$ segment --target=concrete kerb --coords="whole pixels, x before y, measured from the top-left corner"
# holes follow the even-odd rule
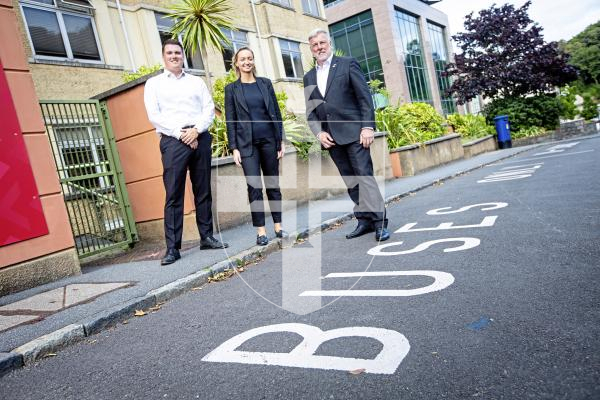
[[[81,340],[85,337],[85,332],[82,324],[71,324],[27,343],[13,350],[12,353],[20,354],[23,358],[23,364],[28,365],[36,360],[53,352],[60,348]]]
[[[173,298],[193,288],[208,282],[209,278],[228,269],[234,269],[281,249],[287,244],[284,240],[271,241],[267,246],[255,246],[230,257],[207,268],[152,290],[144,296],[133,299],[98,313],[80,323],[72,324],[26,343],[8,353],[0,353],[0,376],[9,371],[31,363],[63,347],[67,346],[99,332],[106,328],[131,317],[136,310],[146,309]],[[469,172],[529,150],[528,148],[500,158],[492,162],[454,173],[408,191],[390,196],[384,200],[387,205],[411,194],[452,178]],[[315,234],[350,220],[354,217],[352,213],[346,213],[337,217],[325,221],[318,225],[290,234],[289,243],[293,244],[299,239],[305,239],[311,234]]]

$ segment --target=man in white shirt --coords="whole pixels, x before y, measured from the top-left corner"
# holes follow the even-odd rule
[[[164,213],[164,226],[167,251],[161,261],[161,265],[171,264],[180,258],[183,224],[183,207],[186,175],[189,168],[194,195],[196,214],[196,221],[201,238],[200,249],[220,249],[228,247],[227,243],[222,243],[213,237],[211,182],[211,136],[208,130],[214,118],[214,104],[205,83],[198,77],[183,72],[183,48],[177,40],[169,39],[164,42],[162,51],[164,64],[164,72],[148,80],[145,86],[144,101],[148,117],[160,138],[160,148],[163,166],[163,178],[166,194]]]

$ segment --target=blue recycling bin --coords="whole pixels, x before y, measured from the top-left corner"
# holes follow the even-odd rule
[[[510,127],[508,119],[508,116],[504,115],[494,117],[496,133],[497,131],[497,140],[499,149],[511,148],[512,144],[510,132]]]

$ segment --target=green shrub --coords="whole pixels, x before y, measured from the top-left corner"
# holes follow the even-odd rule
[[[424,142],[444,135],[446,131],[443,125],[443,117],[437,113],[433,107],[425,103],[407,103],[398,107],[390,106],[376,110],[376,124],[378,130],[388,132],[387,140],[389,150],[406,145],[420,142]]]
[[[211,149],[212,153],[212,157],[218,158],[227,156],[231,154],[228,147],[228,142],[226,126],[226,120],[224,114],[219,115],[221,116],[215,116],[215,118],[212,125],[210,126],[209,131],[212,137]]]
[[[321,151],[321,146],[318,140],[309,130],[307,125],[292,119],[284,119],[283,123],[286,139],[293,145],[297,152],[298,157],[304,160],[308,160],[310,154],[317,153],[324,155],[329,153],[326,151]]]
[[[559,124],[559,118],[561,111],[560,101],[555,94],[543,94],[541,95],[526,97],[518,97],[502,98],[496,99],[484,107],[483,112],[489,124],[494,124],[494,117],[501,115],[508,115],[511,128],[511,132],[517,132],[522,129],[529,127],[542,127],[548,130],[554,130]]]
[[[597,104],[591,96],[587,94],[583,96],[583,104],[581,113],[581,117],[586,120],[590,120],[594,118],[598,117],[598,111]]]
[[[574,119],[578,114],[577,107],[575,103],[576,97],[576,92],[575,87],[570,86],[566,86],[560,90],[559,100],[560,102],[560,117],[567,119]]]
[[[459,133],[462,137],[472,139],[480,138],[495,133],[495,129],[486,123],[485,116],[468,114],[466,115],[462,115],[455,113],[457,114],[451,114],[447,116],[447,121],[456,133]]]
[[[233,68],[224,76],[219,78],[214,82],[213,86],[213,90],[212,94],[214,103],[216,108],[224,112],[224,88],[229,84],[237,80],[238,79],[235,72]]]
[[[511,139],[517,139],[519,138],[536,136],[546,133],[544,128],[532,126],[533,127],[529,127],[523,128],[516,132],[511,132]]]
[[[156,64],[151,66],[140,66],[136,72],[123,72],[122,78],[125,83],[132,81],[141,77],[152,73],[163,68],[161,64]]]

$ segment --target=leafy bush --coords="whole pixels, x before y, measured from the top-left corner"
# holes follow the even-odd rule
[[[559,97],[560,105],[560,117],[567,119],[573,119],[577,116],[578,112],[577,107],[575,103],[576,97],[576,90],[574,86],[567,86],[561,89]]]
[[[216,80],[213,85],[213,90],[212,94],[215,107],[224,112],[224,90],[227,85],[237,80],[238,79],[234,70],[235,69],[231,69],[228,74]]]
[[[321,146],[318,140],[309,130],[306,124],[302,124],[296,120],[290,119],[284,119],[283,123],[286,139],[293,145],[297,152],[298,157],[304,160],[308,160],[310,154],[321,152],[322,156],[329,153],[326,151],[321,151]]]
[[[485,117],[478,115],[473,115],[469,114],[465,115],[456,114],[452,114],[447,117],[448,124],[452,126],[455,132],[461,134],[461,137],[473,139],[484,137],[495,133],[495,128],[486,123]]]
[[[517,97],[499,98],[494,100],[485,106],[483,112],[489,124],[494,124],[493,118],[500,115],[508,115],[512,133],[528,127],[542,127],[548,130],[554,130],[559,124],[559,118],[561,110],[560,102],[555,94],[544,94],[540,95],[527,97]]]
[[[516,132],[511,132],[511,138],[514,139],[526,137],[538,136],[546,132],[544,128],[532,126],[533,127],[527,127],[520,130]]]
[[[151,66],[142,66],[138,68],[137,72],[123,72],[122,78],[125,83],[132,81],[141,77],[152,73],[163,68],[161,64],[156,64]]]
[[[387,140],[389,149],[397,148],[409,144],[427,141],[441,136],[445,134],[444,121],[442,116],[438,114],[434,108],[428,104],[424,103],[407,103],[398,107],[390,106],[376,110],[376,124],[378,130],[388,132]]]
[[[598,117],[598,111],[597,104],[590,95],[583,95],[583,104],[581,113],[581,117],[586,120],[590,120],[594,118]]]
[[[228,147],[228,142],[226,126],[226,122],[225,115],[221,114],[222,115],[215,116],[215,118],[212,125],[210,126],[209,131],[212,137],[212,141],[211,148],[212,152],[212,157],[223,157],[227,156],[231,154]]]

